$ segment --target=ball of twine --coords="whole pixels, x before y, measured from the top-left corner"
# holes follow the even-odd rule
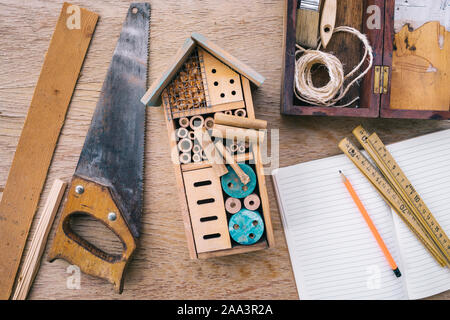
[[[372,66],[373,62],[373,51],[366,36],[353,28],[345,26],[340,27],[335,28],[333,33],[346,32],[357,36],[363,44],[365,49],[364,54],[359,64],[349,73],[345,75],[342,63],[337,57],[330,53],[320,51],[320,43],[317,50],[307,50],[297,45],[296,57],[301,54],[300,58],[296,58],[294,81],[294,93],[299,100],[314,105],[330,107],[348,107],[360,98],[358,97],[343,105],[336,105],[336,103],[343,99],[347,94],[350,88],[366,75]],[[326,68],[330,79],[328,83],[321,87],[316,87],[313,82],[312,69],[317,65],[321,65]],[[365,70],[352,80],[349,79],[354,76],[363,65],[367,58],[368,64]],[[346,81],[349,84],[345,85]]]

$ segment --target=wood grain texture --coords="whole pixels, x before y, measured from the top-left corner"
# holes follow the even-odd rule
[[[335,27],[337,10],[337,0],[325,0],[323,6],[320,24],[320,34],[322,46],[326,48],[328,44],[331,39]]]
[[[24,259],[23,266],[21,273],[18,277],[15,289],[13,294],[11,297],[12,300],[25,300],[40,266],[41,258],[46,246],[49,233],[63,196],[67,187],[67,183],[57,179],[53,183],[48,197],[46,200],[43,211],[36,228],[36,232],[30,242],[30,250]]]
[[[270,177],[266,177],[276,246],[270,249],[239,255],[201,260],[190,260],[172,165],[166,161],[170,155],[163,109],[149,107],[147,115],[145,201],[139,245],[125,275],[125,288],[122,295],[114,294],[108,282],[81,274],[81,290],[71,290],[66,287],[68,264],[60,259],[50,264],[44,260],[28,297],[32,299],[233,299],[298,299],[297,292]],[[450,127],[450,123],[443,121],[298,117],[281,116],[279,108],[283,58],[282,47],[284,0],[258,0],[250,1],[232,0],[220,2],[213,0],[195,2],[188,0],[170,1],[152,0],[150,70],[150,84],[167,68],[167,62],[177,51],[192,31],[200,32],[266,77],[265,83],[253,93],[256,118],[267,120],[270,129],[280,129],[280,165],[285,166],[339,154],[338,142],[359,124],[378,133],[386,144]],[[0,0],[0,33],[2,37],[0,67],[0,150],[0,187],[4,185],[46,49],[57,18],[54,13],[60,9],[62,1],[26,1]],[[58,176],[68,181],[73,174],[114,48],[129,2],[108,0],[101,1],[81,0],[77,3],[98,13],[101,17],[63,128],[49,174],[49,182]],[[85,226],[105,246],[104,235]],[[450,291],[434,298],[450,299]],[[43,200],[47,195],[51,186],[48,182],[44,189]],[[41,203],[37,218],[43,212]]]
[[[425,24],[415,30],[410,30],[409,26],[405,25],[400,32],[395,35],[392,68],[390,109],[420,110],[449,111],[450,105],[450,32],[445,30],[445,27],[434,21]]]
[[[94,13],[81,8],[77,10],[68,3],[64,3],[61,9],[54,11],[53,15],[59,17],[45,57],[44,63],[36,85],[26,119],[9,173],[7,181],[0,205],[0,299],[8,299],[20,264],[20,260],[46,178],[47,174],[73,92],[99,16]],[[69,22],[72,16],[79,19],[76,27],[68,28]]]
[[[72,180],[58,224],[55,235],[48,254],[48,260],[52,262],[56,259],[63,259],[72,264],[77,266],[85,273],[107,280],[114,286],[114,290],[119,293],[123,290],[123,273],[128,263],[136,248],[136,240],[130,230],[124,215],[119,209],[116,201],[110,189],[95,182],[74,176]],[[71,221],[71,217],[76,214],[80,214],[89,216],[104,224],[108,228],[119,238],[123,245],[123,250],[118,254],[112,254],[98,247],[87,240],[73,229]],[[83,187],[85,191],[80,194],[75,191],[77,186]],[[108,219],[110,213],[115,213],[116,218],[112,220]]]

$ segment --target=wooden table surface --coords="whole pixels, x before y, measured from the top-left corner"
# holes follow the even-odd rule
[[[81,274],[80,289],[68,289],[66,283],[71,274],[65,272],[69,264],[62,260],[49,263],[44,259],[29,297],[33,299],[290,299],[298,299],[297,292],[271,181],[271,176],[267,176],[276,244],[275,248],[254,253],[197,261],[190,260],[177,198],[173,169],[169,159],[168,141],[161,108],[149,108],[147,113],[145,197],[142,231],[138,249],[126,273],[123,295],[115,295],[111,285],[102,280]],[[284,0],[221,1],[217,0],[200,1],[188,0],[167,1],[152,0],[151,28],[150,81],[155,80],[184,41],[194,31],[201,33],[265,76],[268,80],[253,94],[257,118],[268,120],[271,128],[280,129],[280,167],[339,154],[337,143],[360,123],[377,132],[385,142],[389,143],[450,127],[448,122],[423,120],[345,119],[308,117],[302,118],[281,116],[279,111],[282,62],[282,45]],[[57,20],[63,1],[37,0],[18,1],[0,0],[0,188],[4,187],[16,147],[49,42]],[[74,171],[112,54],[130,1],[105,0],[101,1],[80,0],[74,3],[100,14],[100,18],[60,137],[40,204],[39,216],[53,180],[60,177],[68,182]],[[103,245],[107,245],[102,234],[88,224],[84,230]],[[450,299],[450,291],[433,298]],[[54,227],[49,242],[53,238]]]

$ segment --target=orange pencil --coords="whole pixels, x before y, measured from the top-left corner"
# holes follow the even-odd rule
[[[365,220],[375,238],[384,254],[390,265],[394,273],[397,277],[401,277],[401,273],[398,267],[385,244],[383,240],[377,230],[370,217],[349,181],[341,171],[339,171],[346,187],[357,206]]]

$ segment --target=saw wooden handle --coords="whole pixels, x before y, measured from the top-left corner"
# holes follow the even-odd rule
[[[79,267],[84,273],[108,280],[113,285],[116,292],[121,293],[123,288],[123,274],[128,262],[136,247],[136,241],[128,227],[108,187],[99,184],[76,176],[74,176],[68,193],[66,203],[62,213],[50,251],[48,261],[52,261],[59,258],[63,259]],[[77,213],[86,214],[100,221],[116,234],[122,242],[125,251],[120,255],[115,255],[109,254],[96,247],[76,234],[70,227],[70,217]]]

